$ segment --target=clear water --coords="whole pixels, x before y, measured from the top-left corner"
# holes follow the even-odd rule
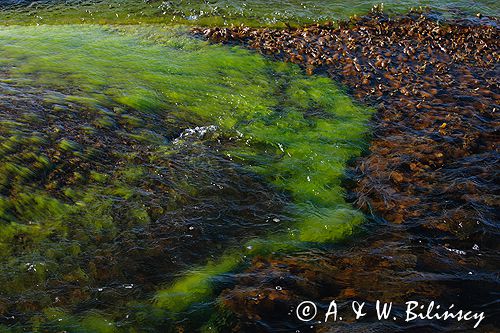
[[[332,241],[349,233],[364,217],[344,202],[341,181],[347,161],[362,153],[370,110],[357,106],[327,78],[305,77],[297,67],[271,62],[249,51],[210,45],[190,37],[185,27],[169,28],[158,27],[43,26],[3,28],[0,33],[0,59],[2,75],[2,194],[1,199],[2,301],[13,315],[54,328],[87,327],[97,311],[112,324],[131,311],[128,305],[131,301],[179,313],[195,303],[205,301],[212,292],[211,278],[241,266],[249,256],[266,251],[288,251],[312,242]],[[12,308],[9,304],[20,298],[26,300]]]
[[[46,24],[89,23],[100,24],[155,23],[210,25],[226,25],[243,23],[256,26],[266,25],[275,26],[284,26],[284,22],[293,24],[343,19],[353,15],[361,15],[382,2],[375,0],[353,1],[329,0],[325,1],[305,0],[280,1],[276,0],[264,1],[260,0],[242,1],[221,0],[217,1],[188,1],[184,0],[168,1],[148,1],[112,0],[108,1],[88,0],[71,0],[61,1],[51,0],[37,1],[9,0],[0,4],[3,8],[0,20],[8,24]],[[392,13],[406,11],[412,8],[429,7],[447,16],[461,16],[480,12],[484,15],[499,16],[500,6],[496,0],[478,0],[431,1],[413,0],[394,1],[383,1],[385,11]]]
[[[168,331],[180,326],[199,329],[205,325],[218,290],[231,283],[231,272],[243,268],[254,255],[270,252],[286,253],[305,248],[314,248],[346,237],[365,219],[362,214],[345,201],[342,182],[347,164],[366,149],[369,133],[367,123],[373,110],[355,104],[332,80],[322,77],[308,77],[295,65],[275,63],[242,48],[212,45],[189,36],[189,24],[225,24],[278,25],[338,19],[365,12],[376,2],[302,1],[249,1],[245,2],[135,1],[6,1],[0,7],[0,172],[0,331],[69,331],[73,332]],[[498,15],[498,4],[494,1],[432,2],[433,6],[452,16],[462,11]],[[431,2],[386,2],[386,9],[396,12]],[[220,310],[212,316],[224,319]]]

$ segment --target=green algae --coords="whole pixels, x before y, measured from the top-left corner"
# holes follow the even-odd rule
[[[1,292],[11,296],[32,291],[34,285],[43,285],[55,280],[76,285],[84,289],[97,283],[102,273],[90,258],[116,252],[115,241],[120,236],[132,245],[137,239],[132,230],[141,230],[166,213],[178,209],[204,192],[182,169],[174,173],[165,173],[181,156],[187,158],[188,166],[198,165],[206,172],[219,165],[215,157],[237,165],[272,184],[273,188],[288,195],[289,199],[282,207],[293,219],[287,231],[249,239],[239,247],[226,249],[223,255],[203,265],[203,260],[154,295],[155,306],[147,311],[167,310],[178,312],[213,295],[213,278],[241,266],[245,256],[279,251],[291,251],[320,242],[334,241],[350,234],[363,218],[345,202],[341,183],[347,163],[362,152],[366,138],[366,127],[371,111],[354,104],[329,78],[306,77],[297,66],[272,62],[254,53],[235,47],[217,46],[189,37],[185,27],[166,28],[158,27],[41,26],[35,27],[6,27],[0,31],[0,69],[18,82],[19,90],[41,86],[44,102],[61,117],[68,118],[67,127],[51,131],[44,128],[39,116],[3,121],[0,130],[2,137],[0,171],[0,202]],[[96,315],[77,319],[69,312],[60,326],[85,331],[85,326],[105,331],[116,329],[112,319]],[[206,136],[180,135],[187,127],[215,126]],[[43,295],[46,290],[35,291],[36,308],[51,309],[54,303]],[[101,136],[114,140],[108,145],[92,146]],[[218,151],[205,162],[199,152]],[[160,202],[153,202],[149,193],[161,194]],[[29,130],[36,126],[43,134],[35,135]],[[47,311],[42,326],[54,316]],[[193,147],[194,153],[185,152],[185,146]],[[170,177],[166,184],[158,175]],[[73,128],[72,119],[80,126]]]
[[[158,292],[155,296],[156,305],[174,312],[179,312],[186,309],[190,305],[199,301],[207,298],[212,294],[213,288],[211,282],[214,276],[229,272],[242,263],[242,259],[239,253],[234,254],[227,254],[217,260],[217,262],[209,262],[204,266],[186,273],[186,278],[181,279],[169,288]]]
[[[275,79],[276,85],[274,95],[278,96],[279,108],[273,112],[263,109],[254,114],[251,121],[244,119],[242,125],[236,128],[245,144],[237,149],[228,149],[227,154],[247,165],[256,172],[263,175],[279,188],[291,194],[294,203],[286,208],[295,213],[296,223],[287,235],[276,235],[266,240],[251,240],[244,246],[247,250],[228,255],[215,265],[211,264],[206,268],[202,268],[202,274],[190,275],[157,294],[156,299],[158,306],[174,311],[183,310],[195,301],[199,301],[211,293],[210,281],[214,276],[223,272],[227,265],[228,260],[233,263],[246,254],[262,254],[277,251],[292,251],[302,248],[301,242],[327,242],[337,240],[351,234],[354,227],[363,222],[363,214],[353,209],[344,200],[345,194],[341,184],[348,161],[361,153],[366,131],[364,126],[370,113],[356,105],[346,96],[342,94],[332,81],[326,78],[306,78],[289,81],[289,68],[285,65],[275,65],[279,67]],[[305,118],[304,113],[311,109],[325,112],[319,119]],[[178,290],[194,292],[188,297],[178,297]]]

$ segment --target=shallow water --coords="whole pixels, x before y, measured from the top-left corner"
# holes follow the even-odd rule
[[[376,0],[350,1],[330,0],[326,1],[304,0],[281,1],[277,0],[265,1],[261,0],[241,1],[220,0],[216,1],[191,1],[187,0],[167,1],[127,1],[69,0],[64,1],[50,0],[39,1],[10,0],[1,2],[0,21],[9,24],[95,23],[99,24],[126,23],[178,23],[198,25],[226,25],[243,23],[253,26],[267,25],[272,26],[284,26],[284,23],[297,24],[345,19],[353,15],[362,15],[381,2]],[[391,0],[383,2],[385,10],[392,13],[404,12],[412,8],[429,7],[447,17],[454,17],[479,13],[499,17],[500,7],[496,0],[474,0],[434,1],[411,0],[397,1]]]
[[[424,304],[433,300],[441,306],[447,303],[459,308],[482,310],[487,317],[480,330],[488,333],[498,327],[498,281],[499,248],[498,206],[494,193],[498,192],[498,173],[494,171],[500,157],[497,146],[499,91],[498,87],[499,31],[494,24],[480,25],[461,20],[439,25],[431,14],[414,12],[394,18],[375,12],[337,28],[330,25],[314,25],[296,29],[253,29],[242,27],[220,29],[206,28],[193,31],[215,42],[238,43],[278,59],[300,64],[309,72],[326,72],[350,88],[354,97],[379,109],[372,122],[375,129],[368,154],[356,162],[356,182],[352,182],[357,204],[378,221],[364,225],[366,236],[351,239],[349,246],[319,251],[305,251],[288,256],[279,254],[256,258],[251,267],[240,274],[236,285],[224,291],[221,298],[226,306],[239,315],[239,323],[249,331],[280,331],[291,327],[290,308],[304,300],[321,298],[322,312],[326,313],[331,298],[341,305],[343,314],[348,313],[349,301],[367,302],[372,309],[378,299],[392,300],[400,313],[405,313],[404,302],[417,299]],[[369,327],[370,331],[469,332],[472,325],[434,320],[403,324],[398,320],[382,321],[373,316],[362,321],[351,318],[347,323],[330,322],[296,323],[296,327],[308,332],[364,331]],[[466,39],[467,43],[456,42]]]
[[[347,161],[360,154],[364,144],[370,110],[354,105],[328,78],[306,78],[296,66],[274,63],[244,50],[210,45],[187,35],[187,28],[70,26],[45,27],[11,27],[0,30],[0,58],[2,77],[2,234],[2,305],[5,323],[33,321],[53,328],[52,317],[71,316],[55,327],[88,326],[99,310],[111,323],[134,315],[127,305],[132,301],[153,304],[159,309],[182,311],[194,302],[204,301],[212,290],[208,282],[212,276],[228,272],[244,263],[245,257],[264,251],[302,247],[303,242],[325,242],[341,237],[362,221],[362,215],[345,202],[340,184]],[[160,324],[169,325],[169,315]],[[186,272],[198,266],[199,272]],[[130,326],[139,324],[131,319]]]
[[[343,183],[348,163],[365,152],[369,141],[368,121],[375,110],[355,103],[331,78],[307,75],[296,65],[279,63],[238,47],[213,45],[189,35],[189,25],[221,25],[243,23],[255,26],[293,24],[338,19],[367,12],[375,2],[291,1],[284,8],[281,1],[214,2],[166,1],[6,1],[0,7],[0,119],[0,331],[61,331],[82,332],[223,330],[231,325],[232,315],[222,304],[221,290],[233,287],[253,259],[270,253],[293,262],[303,257],[314,273],[316,260],[346,238],[355,245],[357,228],[366,218],[347,201]],[[482,12],[497,17],[499,8],[495,1],[432,2],[432,6],[446,17]],[[386,2],[385,8],[394,14],[430,2]],[[282,264],[273,262],[276,275]]]

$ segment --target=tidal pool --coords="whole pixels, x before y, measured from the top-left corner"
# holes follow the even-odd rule
[[[187,27],[136,26],[60,25],[31,27],[11,26],[0,29],[0,138],[0,297],[1,329],[9,331],[48,331],[95,332],[169,330],[180,324],[197,329],[205,324],[219,285],[231,284],[231,271],[240,269],[254,255],[273,251],[288,252],[336,240],[352,233],[353,228],[363,221],[363,215],[345,202],[341,183],[347,163],[362,152],[367,140],[367,121],[373,111],[355,104],[327,77],[306,77],[297,66],[273,62],[239,47],[214,46],[190,36]],[[225,317],[220,308],[211,323]]]

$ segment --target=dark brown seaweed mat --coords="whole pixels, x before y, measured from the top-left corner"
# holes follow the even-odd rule
[[[299,328],[303,331],[354,332],[437,331],[468,332],[474,324],[430,321],[408,323],[381,321],[371,318],[355,321],[346,317],[344,323],[301,324],[295,317],[292,307],[303,300],[315,300],[327,305],[331,298],[343,302],[362,300],[373,304],[378,299],[395,302],[402,312],[405,301],[418,300],[427,303],[433,300],[448,305],[454,303],[460,308],[484,311],[487,317],[479,331],[492,332],[499,328],[499,243],[498,208],[499,204],[498,141],[500,92],[499,87],[499,32],[496,19],[486,19],[439,22],[432,13],[413,13],[391,18],[374,9],[369,15],[346,22],[285,29],[253,29],[245,27],[193,29],[195,33],[217,42],[242,44],[278,59],[299,64],[309,73],[326,73],[343,84],[357,100],[377,107],[378,111],[373,120],[373,139],[368,153],[355,164],[356,181],[351,188],[357,206],[376,218],[365,226],[366,234],[339,248],[309,252],[287,257],[257,258],[249,269],[241,274],[236,287],[223,293],[220,301],[238,317],[238,329],[252,331],[274,331]]]

